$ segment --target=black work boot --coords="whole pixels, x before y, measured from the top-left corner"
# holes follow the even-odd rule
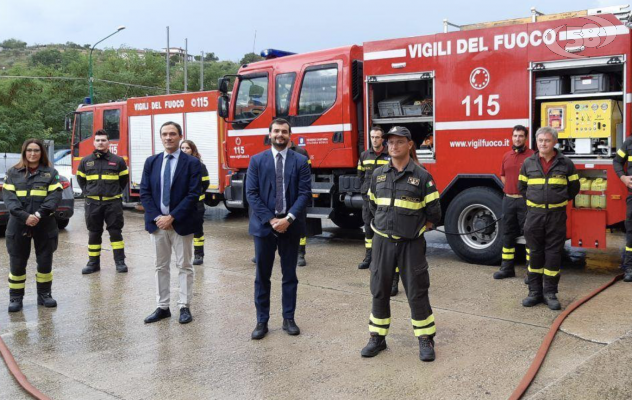
[[[302,267],[306,266],[305,253],[306,255],[306,247],[305,245],[301,245],[299,248],[299,252],[298,257],[297,266]]]
[[[543,300],[546,305],[552,310],[559,310],[561,309],[561,305],[558,299],[557,298],[555,293],[545,293],[543,297]]]
[[[51,292],[38,292],[37,301],[38,305],[42,305],[48,308],[53,308],[57,307],[57,302],[53,298],[51,294]]]
[[[372,249],[367,247],[364,260],[358,265],[358,269],[368,269],[371,263],[372,251]]]
[[[21,311],[23,307],[23,297],[21,296],[11,296],[8,308],[8,313],[13,313]]]
[[[387,348],[385,337],[378,334],[372,331],[368,344],[361,350],[361,357],[373,357],[379,354],[383,350]]]
[[[522,301],[522,305],[525,307],[532,307],[543,302],[544,300],[542,295],[540,292],[530,291],[529,292],[528,297],[527,297]]]
[[[194,259],[192,263],[194,265],[202,265],[203,263],[204,256],[203,255],[195,254],[194,257]]]
[[[432,337],[428,336],[419,336],[419,356],[420,360],[426,362],[430,362],[435,360],[434,341]]]
[[[503,279],[513,277],[515,277],[515,270],[513,266],[509,267],[507,267],[501,266],[500,270],[495,272],[493,275],[494,280],[495,279]]]
[[[398,293],[399,275],[399,273],[395,273],[394,276],[391,289],[391,297],[393,297],[397,295]]]
[[[117,272],[122,273],[127,273],[128,271],[128,267],[127,267],[124,259],[122,260],[115,260],[115,264]]]
[[[624,275],[623,281],[626,282],[632,282],[632,268],[627,268]]]
[[[90,259],[87,264],[82,270],[82,274],[91,274],[100,270],[100,260],[98,259],[96,260]]]

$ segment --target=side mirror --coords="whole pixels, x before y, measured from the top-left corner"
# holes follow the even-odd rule
[[[218,116],[222,118],[227,119],[229,115],[229,97],[224,94],[225,95],[221,95],[218,99]]]
[[[223,94],[227,94],[228,92],[228,87],[230,82],[230,78],[228,77],[220,77],[218,81],[218,88],[219,92]]]

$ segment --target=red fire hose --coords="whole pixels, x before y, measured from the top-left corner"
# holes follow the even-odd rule
[[[545,358],[556,334],[565,318],[586,302],[601,292],[615,283],[623,277],[623,273],[615,277],[610,281],[581,299],[573,303],[563,312],[556,318],[544,339],[529,369],[512,394],[509,400],[519,400],[524,394],[533,381]]]
[[[29,383],[25,375],[21,371],[15,360],[2,338],[0,336],[0,354],[4,360],[10,372],[21,387],[34,398],[40,400],[50,400],[50,398],[43,394],[37,389]]]

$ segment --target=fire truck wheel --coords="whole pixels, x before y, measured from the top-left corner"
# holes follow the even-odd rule
[[[362,217],[361,209],[356,211],[336,211],[331,218],[333,223],[339,227],[345,229],[358,229],[364,225]]]
[[[449,233],[459,233],[459,235],[447,234],[447,239],[452,249],[457,255],[468,263],[488,265],[500,264],[502,241],[500,230],[500,221],[493,223],[501,217],[502,207],[502,195],[499,191],[485,187],[475,187],[463,191],[452,200],[447,209],[445,220],[445,231]]]

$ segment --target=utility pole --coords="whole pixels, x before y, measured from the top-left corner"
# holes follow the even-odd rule
[[[200,60],[200,91],[203,91],[204,89],[204,80],[203,82],[204,77],[204,73],[203,69],[204,65],[204,53],[202,50]]]
[[[170,54],[169,33],[169,29],[168,25],[166,29],[167,35],[167,41],[166,62],[166,94],[170,94]]]
[[[253,44],[253,48],[252,52],[253,54],[255,53],[256,39],[257,32],[255,29]]]
[[[188,92],[188,74],[187,76],[188,70],[188,40],[189,39],[185,38],[185,45],[184,66],[184,92]]]

